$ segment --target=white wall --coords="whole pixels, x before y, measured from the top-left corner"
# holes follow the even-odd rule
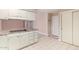
[[[36,22],[35,20],[36,25],[35,28],[39,30],[38,31],[44,34],[48,35],[48,13],[42,12],[37,12],[36,15]]]

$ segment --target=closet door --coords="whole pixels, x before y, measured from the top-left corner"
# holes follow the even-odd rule
[[[62,12],[62,41],[68,43],[72,44],[72,12],[66,11],[67,12]]]
[[[73,15],[73,43],[74,45],[78,45],[79,47],[79,12],[74,12]]]

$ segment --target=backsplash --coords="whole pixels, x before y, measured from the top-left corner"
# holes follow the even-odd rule
[[[1,30],[6,30],[4,31],[9,30],[20,30],[25,28],[24,21],[20,20],[2,20],[1,23]]]

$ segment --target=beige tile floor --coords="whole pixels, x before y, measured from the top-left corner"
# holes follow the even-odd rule
[[[79,50],[79,47],[73,46],[69,44],[62,42],[61,42],[56,39],[51,38],[47,37],[43,37],[41,38],[40,38],[38,43],[35,44],[25,48],[22,50]]]

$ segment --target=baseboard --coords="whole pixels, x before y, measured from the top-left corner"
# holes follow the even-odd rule
[[[43,35],[48,36],[48,34],[46,33],[44,33],[37,31],[38,33]]]

